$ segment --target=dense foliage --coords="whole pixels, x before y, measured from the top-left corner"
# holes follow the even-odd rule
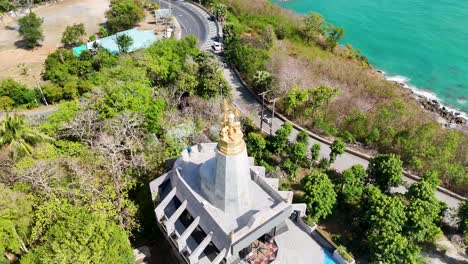
[[[391,187],[395,187],[399,186],[402,182],[403,173],[402,163],[399,157],[395,155],[391,154],[380,154],[370,159],[368,167],[367,172],[369,176],[369,180],[384,192],[389,192]]]
[[[21,263],[33,264],[36,263],[57,263],[61,262],[70,263],[125,263],[129,264],[134,263],[132,250],[128,241],[127,235],[119,226],[112,222],[108,222],[105,217],[92,213],[85,209],[74,206],[66,202],[52,200],[49,204],[38,209],[35,214],[35,218],[36,222],[32,229],[33,235],[39,239],[39,246],[36,247],[21,259]]]
[[[327,175],[323,173],[317,172],[311,174],[307,176],[302,180],[303,188],[305,194],[303,199],[307,205],[308,215],[313,222],[323,219],[332,213],[333,208],[336,202],[336,194],[334,191],[333,183],[329,180]]]
[[[312,146],[310,156],[307,150],[308,135],[302,130],[293,141],[288,140],[292,129],[291,124],[285,123],[274,136],[263,135],[249,120],[243,120],[243,128],[246,134],[248,153],[255,158],[256,163],[265,167],[270,174],[280,178],[280,190],[295,190],[295,201],[307,204],[307,221],[311,224],[321,224],[330,222],[339,242],[352,249],[360,259],[367,259],[373,262],[392,263],[415,263],[419,257],[419,253],[422,247],[435,242],[441,232],[441,221],[446,206],[437,200],[434,194],[440,181],[436,172],[426,173],[420,181],[411,185],[405,195],[389,192],[390,187],[395,186],[402,178],[402,163],[398,156],[383,154],[372,159],[367,170],[361,165],[356,165],[339,173],[323,165],[327,160],[316,163],[310,162],[310,158],[314,158],[320,150],[320,145],[316,143]],[[337,155],[344,150],[344,143],[337,140],[329,149]],[[463,219],[464,209],[460,209],[461,220]]]
[[[161,41],[149,48],[131,55],[113,56],[104,51],[85,53],[78,58],[66,50],[60,49],[48,56],[44,77],[52,82],[43,88],[48,99],[82,96],[80,101],[69,101],[59,105],[58,110],[45,118],[28,122],[25,118],[13,116],[5,118],[0,124],[0,261],[5,262],[4,257],[19,259],[20,263],[56,263],[60,262],[93,263],[134,263],[130,242],[138,244],[147,239],[154,239],[155,232],[153,206],[148,186],[149,181],[164,171],[166,159],[179,155],[181,148],[207,140],[203,132],[217,124],[219,112],[210,109],[219,109],[217,97],[222,93],[229,94],[229,87],[222,77],[218,62],[211,56],[198,50],[194,38],[190,37],[180,41],[170,40]],[[189,128],[183,134],[179,133],[179,124]],[[185,79],[187,86],[177,85]],[[85,83],[87,88],[82,91],[79,87]]]
[[[467,243],[468,245],[468,203],[467,201],[463,201],[465,202],[461,203],[457,213],[459,219],[458,222],[458,226],[460,231],[464,236],[465,243]],[[465,250],[468,251],[468,248]]]
[[[83,38],[85,37],[86,33],[85,27],[83,23],[79,23],[81,24],[75,24],[71,26],[67,26],[64,32],[63,33],[61,41],[63,43],[65,47],[69,48],[83,44]]]
[[[111,0],[110,5],[110,9],[106,12],[107,24],[108,29],[111,33],[115,33],[129,29],[133,28],[134,24],[141,21],[144,17],[144,10],[142,5],[142,1],[132,0]]]
[[[32,107],[37,106],[41,102],[39,94],[36,90],[29,89],[28,87],[15,81],[12,79],[5,79],[0,82],[0,110],[9,110],[15,107],[24,106],[28,107]]]

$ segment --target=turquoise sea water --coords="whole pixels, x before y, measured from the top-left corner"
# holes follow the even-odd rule
[[[314,11],[322,14],[328,22],[345,28],[345,38],[343,43],[350,43],[364,54],[375,67],[383,71],[394,79],[406,82],[418,91],[423,93],[427,91],[433,93],[443,104],[468,112],[468,0],[335,0],[290,0],[286,1],[272,0],[272,2],[302,14]],[[424,94],[431,96],[429,92]]]

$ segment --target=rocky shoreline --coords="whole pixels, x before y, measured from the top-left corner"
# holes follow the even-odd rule
[[[397,83],[401,87],[409,91],[412,96],[420,103],[423,108],[430,112],[435,114],[439,117],[437,121],[445,127],[455,129],[464,130],[468,131],[468,120],[459,112],[455,110],[448,108],[435,99],[431,99],[416,93],[405,83],[392,80],[388,80],[385,72],[376,69],[376,71],[389,81]]]
[[[414,95],[417,99],[426,110],[433,112],[437,114],[447,122],[446,127],[454,128],[459,127],[468,127],[467,120],[461,116],[461,113],[453,111],[451,111],[444,106],[439,103],[438,101],[433,99],[431,100],[419,95]]]

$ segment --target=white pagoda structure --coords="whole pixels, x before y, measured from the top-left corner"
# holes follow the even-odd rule
[[[278,263],[282,264],[323,263],[324,254],[322,249],[297,220],[305,215],[306,204],[292,204],[292,191],[278,191],[278,179],[265,177],[265,168],[254,164],[254,159],[248,156],[239,121],[239,111],[230,108],[225,101],[223,105],[224,110],[219,142],[200,144],[184,150],[176,160],[171,170],[150,183],[150,187],[155,207],[157,224],[170,242],[179,263],[200,264],[237,263]]]

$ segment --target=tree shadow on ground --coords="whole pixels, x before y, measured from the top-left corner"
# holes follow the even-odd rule
[[[11,26],[12,25],[7,25],[4,27],[6,30],[17,31],[19,27],[17,26],[19,25],[15,25]]]
[[[33,50],[37,47],[41,47],[43,45],[39,44],[37,46],[33,47],[32,48],[28,46],[25,40],[19,40],[15,42],[14,45],[18,48],[26,50]]]

